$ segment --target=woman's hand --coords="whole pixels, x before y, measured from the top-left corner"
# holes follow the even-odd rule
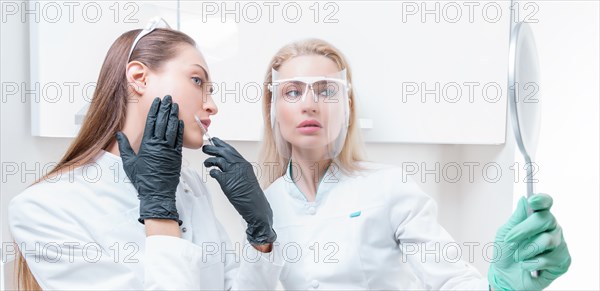
[[[207,167],[217,166],[219,170],[213,168],[210,172],[210,176],[216,179],[229,201],[248,224],[246,232],[248,241],[259,250],[265,252],[270,250],[269,244],[275,241],[277,236],[275,232],[272,228],[273,215],[269,204],[261,188],[253,171],[252,165],[248,162],[230,145],[213,136],[212,140],[214,145],[205,145],[202,149],[204,153],[214,156],[207,159],[203,164]]]
[[[173,220],[181,224],[176,206],[175,195],[180,176],[182,161],[182,150],[184,126],[182,121],[178,119],[178,104],[172,104],[172,97],[167,95],[162,101],[158,98],[154,99],[147,117],[144,133],[139,150],[137,154],[132,149],[126,136],[120,131],[116,135],[123,164],[124,170],[138,192],[138,197],[140,201],[140,216],[138,220],[142,223],[147,219],[162,219]]]
[[[528,201],[530,206],[534,213],[527,217],[527,201],[523,196],[518,204],[517,208],[507,223],[498,230],[496,237],[496,244],[493,263],[489,266],[488,279],[491,286],[494,290],[541,290],[546,287],[554,280],[566,272],[570,266],[571,258],[562,233],[562,229],[550,211],[553,201],[548,194],[537,194],[530,197]],[[529,272],[539,270],[539,277],[532,277]]]

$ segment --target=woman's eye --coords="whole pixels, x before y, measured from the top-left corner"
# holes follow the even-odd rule
[[[203,83],[202,79],[198,77],[193,77],[191,78],[193,82],[197,85],[201,86]]]
[[[286,96],[291,97],[296,97],[300,96],[300,92],[297,90],[290,90],[285,93]]]
[[[333,89],[325,89],[327,90],[322,90],[319,94],[320,96],[325,97],[330,97],[334,95],[335,95],[335,90]]]
[[[330,82],[326,83],[320,84],[318,91],[320,96],[323,97],[331,97],[336,95],[339,89],[339,87],[337,84]]]

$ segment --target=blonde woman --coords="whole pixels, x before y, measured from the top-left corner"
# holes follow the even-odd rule
[[[203,56],[189,36],[168,28],[162,19],[155,19],[146,29],[129,31],[120,36],[110,48],[101,69],[93,99],[80,131],[62,159],[52,171],[12,200],[9,209],[10,228],[20,253],[17,269],[20,289],[75,289],[135,289],[194,289],[227,290],[245,286],[268,275],[261,273],[237,276],[238,264],[234,256],[222,256],[223,252],[232,249],[227,235],[215,216],[210,196],[200,176],[193,170],[182,167],[182,147],[197,149],[203,145],[203,130],[196,118],[208,129],[211,116],[218,112],[211,95],[209,70]],[[246,194],[252,197],[259,212],[249,223],[248,239],[259,249],[277,238],[271,227],[270,208],[261,192]],[[264,268],[268,269],[272,263],[264,260]]]
[[[520,201],[514,214],[497,232],[495,254],[486,281],[474,268],[457,258],[456,248],[448,248],[444,255],[431,255],[431,250],[440,250],[453,242],[452,237],[437,223],[436,204],[411,181],[403,183],[401,169],[367,162],[363,159],[363,147],[357,122],[355,97],[351,86],[352,80],[348,63],[338,50],[323,40],[311,39],[285,45],[272,59],[265,78],[265,96],[263,106],[265,131],[261,165],[276,166],[275,181],[267,180],[265,193],[274,213],[273,226],[278,236],[275,244],[284,257],[284,267],[273,277],[291,290],[323,289],[327,290],[372,289],[388,290],[403,289],[451,289],[540,290],[567,271],[571,259],[560,228],[550,211],[552,199],[542,193]],[[227,161],[233,154],[216,154],[213,147],[207,146],[217,157],[205,161],[206,166],[232,167]],[[227,144],[219,142],[218,148],[233,152]],[[536,212],[528,218],[526,211],[527,204]],[[530,275],[533,270],[539,270],[538,277]]]

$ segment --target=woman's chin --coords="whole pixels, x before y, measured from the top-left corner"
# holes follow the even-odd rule
[[[303,150],[322,150],[326,148],[329,143],[327,140],[320,139],[316,139],[300,138],[301,139],[296,139],[290,142],[293,146]]]
[[[184,142],[184,147],[188,149],[196,150],[201,148],[204,144],[204,140],[201,138],[196,138],[198,139],[186,140]]]

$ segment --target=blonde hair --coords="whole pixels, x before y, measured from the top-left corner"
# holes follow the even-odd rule
[[[274,165],[276,176],[262,175],[261,182],[263,189],[267,187],[277,179],[285,174],[288,160],[279,153],[276,147],[275,140],[271,125],[271,114],[272,94],[268,88],[268,84],[270,84],[272,79],[272,69],[278,70],[284,62],[295,57],[310,55],[317,55],[326,57],[334,62],[340,70],[346,69],[347,81],[352,84],[351,70],[347,61],[340,51],[332,45],[325,41],[318,39],[307,39],[288,44],[280,49],[272,59],[268,67],[264,80],[263,117],[264,131],[262,143],[259,156],[262,165]],[[348,132],[341,152],[336,159],[337,166],[346,174],[352,174],[363,168],[358,163],[365,160],[365,148],[358,122],[356,111],[356,104],[352,87],[351,87],[348,95],[350,102],[349,107],[350,111]]]

